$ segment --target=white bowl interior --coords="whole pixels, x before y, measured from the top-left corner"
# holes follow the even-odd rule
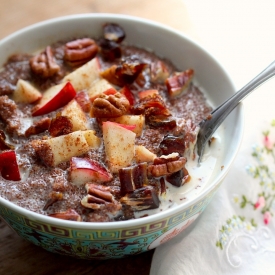
[[[218,62],[208,53],[204,49],[187,37],[182,34],[162,25],[146,20],[127,16],[107,14],[85,14],[65,17],[49,20],[26,28],[15,33],[0,41],[0,66],[4,63],[9,55],[18,52],[33,52],[53,42],[67,38],[82,37],[87,35],[97,37],[101,35],[102,31],[102,24],[108,22],[114,22],[120,24],[125,30],[127,43],[154,50],[154,52],[160,56],[172,61],[181,70],[192,68],[195,70],[196,79],[199,83],[214,106],[217,106],[225,100],[235,92],[235,88],[226,72]],[[224,123],[225,133],[225,137],[223,143],[227,149],[222,161],[225,168],[217,175],[213,179],[197,199],[202,198],[214,186],[223,179],[236,154],[241,142],[243,123],[243,111],[240,104],[229,116]],[[182,205],[154,215],[149,217],[132,221],[118,222],[112,223],[112,227],[118,227],[148,222],[157,219],[169,216],[180,209],[184,209],[187,205],[183,204]],[[50,221],[55,224],[70,223],[72,227],[76,227],[76,223],[51,218],[27,211],[7,201],[0,198],[0,202],[28,216],[48,222]],[[109,224],[93,224],[99,228],[108,228]],[[87,228],[88,225],[77,223],[77,227]]]

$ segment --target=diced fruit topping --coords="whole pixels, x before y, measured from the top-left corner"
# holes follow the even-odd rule
[[[135,152],[134,145],[135,147],[135,140],[136,134],[117,123],[106,121],[108,122],[103,122],[102,129],[103,133],[103,137],[105,148],[106,158],[110,171],[116,173],[120,169],[131,165]]]
[[[103,38],[99,40],[98,44],[100,48],[100,52],[104,59],[109,61],[113,61],[116,59],[121,57],[121,48],[119,44],[117,42]]]
[[[121,87],[125,86],[125,85],[133,83],[138,76],[143,70],[148,65],[145,63],[141,63],[140,61],[132,59],[128,59],[123,61],[120,65],[113,65],[105,70],[101,72],[101,76],[113,84]]]
[[[176,172],[166,176],[166,180],[171,184],[177,187],[179,187],[183,185],[190,180],[190,176],[186,168],[184,166],[184,168]]]
[[[136,145],[135,148],[135,159],[137,163],[148,162],[153,162],[156,157],[157,157],[156,154],[153,153],[144,146],[142,145]]]
[[[73,99],[65,106],[61,112],[61,116],[66,117],[69,119],[72,125],[72,131],[74,131],[83,130],[83,131],[88,129],[88,121],[86,115],[81,107],[75,99]]]
[[[128,193],[130,193],[139,188],[143,187],[143,186],[148,184],[147,171],[147,163],[141,163],[136,165],[128,167],[123,168],[119,170],[119,176],[121,187],[121,195],[123,196]]]
[[[151,78],[152,82],[159,83],[164,83],[167,78],[169,77],[169,73],[168,69],[162,61],[156,61],[158,62],[153,62],[151,65]]]
[[[176,119],[174,117],[170,116],[164,116],[159,115],[155,116],[147,116],[146,121],[146,122],[150,127],[151,128],[157,129],[160,128],[167,130],[171,130],[175,128],[177,125]]]
[[[185,143],[184,138],[183,136],[179,136],[177,137],[169,134],[165,136],[160,144],[160,148],[163,155],[167,155],[176,152],[183,156],[185,151]]]
[[[81,107],[84,112],[87,113],[90,111],[90,100],[88,95],[87,92],[83,91],[80,91],[76,94],[75,98],[74,98]]]
[[[101,182],[107,182],[111,180],[112,180],[113,176],[112,175],[103,165],[96,161],[91,159],[85,158],[76,157],[72,157],[71,161],[70,162],[70,178],[71,182],[75,185],[82,185],[88,182],[94,181]]]
[[[105,23],[103,27],[104,37],[105,39],[117,42],[118,43],[122,42],[126,36],[124,31],[122,27],[117,24],[113,23]]]
[[[100,69],[100,63],[97,57],[95,57],[82,66],[72,72],[64,77],[62,80],[63,83],[70,82],[75,89],[77,91],[81,91],[87,89],[89,89],[95,80],[96,80],[101,76],[99,75]]]
[[[191,69],[189,69],[185,71],[180,73],[176,73],[170,77],[166,79],[166,84],[169,96],[174,97],[176,97],[180,95],[186,91],[194,75],[194,71]]]
[[[7,180],[16,181],[20,181],[21,179],[19,168],[17,162],[17,160],[16,155],[14,150],[10,150],[8,151],[4,151],[1,153],[0,154],[0,169],[2,177]]]
[[[52,87],[43,94],[43,96],[36,106],[34,106],[32,114],[34,116],[38,116],[42,115],[47,114],[60,108],[64,106],[69,102],[76,96],[76,92],[74,88],[70,82],[68,82],[64,85],[65,84],[60,84]]]
[[[139,91],[138,95],[140,99],[150,96],[156,95],[160,95],[159,94],[158,90],[145,90],[140,92]]]
[[[73,67],[78,67],[86,63],[93,58],[94,58],[98,51],[98,47],[94,40],[89,38],[83,38],[81,39],[77,39],[73,41],[66,43],[65,48],[65,53],[64,57],[67,62]]]
[[[80,215],[75,211],[75,210],[71,209],[66,210],[68,211],[62,212],[57,213],[49,214],[50,217],[57,218],[65,220],[74,221],[81,221],[82,219]]]
[[[16,88],[13,93],[13,100],[17,103],[27,103],[31,104],[37,101],[42,98],[42,94],[30,83],[29,82],[22,79],[20,79],[17,81]]]
[[[88,152],[91,148],[88,141],[86,140],[85,131],[76,131],[69,134],[51,138],[44,140],[32,140],[31,144],[40,158],[46,166],[54,167],[63,162],[68,161],[75,156],[79,156],[83,154]],[[95,145],[97,146],[98,137],[90,135],[90,138],[96,140]]]
[[[160,203],[158,195],[154,188],[151,186],[148,186],[137,189],[131,193],[128,194],[121,198],[120,201],[123,205],[124,204],[131,206],[135,211],[140,211],[148,209],[153,209],[158,208]]]

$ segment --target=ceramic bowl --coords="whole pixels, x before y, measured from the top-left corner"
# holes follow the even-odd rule
[[[209,203],[225,177],[236,155],[240,145],[243,129],[243,109],[241,104],[230,115],[223,124],[224,136],[222,143],[224,150],[219,161],[224,168],[216,171],[205,187],[192,198],[179,205],[159,213],[139,219],[107,223],[85,223],[61,220],[38,214],[24,209],[0,197],[0,215],[21,237],[49,251],[85,259],[99,259],[118,258],[143,252],[154,248],[171,239],[190,225],[203,211]],[[169,59],[179,68],[183,70],[192,67],[195,71],[196,79],[213,105],[217,106],[234,93],[235,88],[226,72],[218,62],[202,47],[183,34],[161,24],[144,19],[121,15],[105,14],[86,14],[80,15],[68,16],[45,21],[20,30],[0,41],[0,66],[4,63],[8,56],[17,52],[33,52],[53,42],[70,37],[80,37],[86,35],[97,37],[102,33],[102,24],[106,22],[117,23],[123,27],[127,35],[125,42],[144,48],[153,50],[157,55]]]

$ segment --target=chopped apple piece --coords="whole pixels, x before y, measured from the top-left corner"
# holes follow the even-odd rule
[[[89,89],[94,81],[98,79],[99,79],[100,65],[99,61],[97,57],[95,57],[90,61],[86,63],[82,66],[77,69],[63,78],[62,82],[71,82],[77,92],[85,89]]]
[[[107,80],[103,79],[97,79],[88,90],[88,95],[91,101],[93,102],[96,97],[100,94],[104,93],[108,95],[109,94],[114,94],[117,92],[116,90]]]
[[[37,101],[42,98],[42,94],[30,83],[29,82],[22,79],[19,79],[17,82],[16,88],[13,93],[13,100],[17,103],[27,103],[31,104]]]
[[[86,115],[79,104],[78,103],[75,99],[73,99],[64,107],[61,113],[61,115],[69,118],[72,123],[73,127],[73,131],[83,130],[87,130],[89,128],[88,125],[88,121]]]
[[[16,154],[14,150],[10,150],[8,151],[4,151],[1,153],[0,154],[0,169],[2,177],[5,179],[13,181],[19,181],[21,180],[19,168],[17,163]]]
[[[107,121],[104,122],[102,127],[104,144],[105,146],[106,160],[111,171],[112,172],[117,173],[119,169],[130,165],[134,157],[135,151],[135,140],[136,134],[117,123]]]
[[[145,121],[145,117],[142,115],[124,115],[119,117],[113,118],[108,118],[109,121],[115,122],[120,124],[131,125],[135,125],[135,126],[132,130],[137,136],[141,136]]]
[[[153,153],[144,146],[142,145],[136,145],[135,148],[135,159],[137,163],[148,162],[153,162],[156,157],[157,157],[156,154]]]
[[[32,114],[34,116],[38,116],[46,114],[56,110],[64,106],[74,98],[76,94],[76,92],[74,88],[69,81],[66,84],[62,83],[54,86],[50,88],[46,91],[44,92],[43,96],[38,103],[34,106]]]
[[[63,162],[68,161],[75,156],[79,156],[89,151],[91,147],[89,145],[84,135],[83,131],[76,131],[69,134],[47,139],[48,140],[36,140],[32,141],[32,145],[38,155],[41,159],[47,166],[54,167]]]
[[[120,93],[124,95],[128,100],[131,106],[133,106],[135,103],[135,97],[134,95],[128,86],[127,85],[123,87],[120,91]]]
[[[107,182],[111,180],[113,178],[111,173],[102,165],[98,162],[94,160],[87,158],[74,157],[71,159],[70,166],[70,176],[71,182],[75,185],[79,185],[77,186],[83,185],[88,182],[94,181],[101,182]]]
[[[99,148],[101,143],[101,139],[95,135],[95,131],[93,130],[85,130],[87,131],[83,131],[84,136],[87,142],[91,149],[92,148]]]

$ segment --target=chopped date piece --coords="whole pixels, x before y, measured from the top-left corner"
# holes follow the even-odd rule
[[[100,48],[100,52],[103,58],[107,61],[113,61],[116,59],[121,58],[121,56],[122,54],[120,45],[118,43],[111,40],[105,39],[100,39],[98,42],[98,44]]]
[[[47,46],[44,52],[41,53],[37,55],[30,59],[30,66],[32,70],[35,74],[42,76],[40,77],[46,78],[50,77],[56,74],[60,71],[60,66],[56,63],[51,46]]]
[[[169,134],[165,136],[160,144],[160,148],[163,155],[168,155],[175,152],[179,153],[179,155],[183,156],[185,151],[185,140],[183,136],[179,136],[177,137]]]
[[[135,190],[135,191],[131,193],[126,195],[120,199],[120,203],[128,205],[130,206],[136,211],[140,211],[148,209],[154,209],[159,207],[160,201],[157,193],[153,186],[147,186]]]
[[[180,73],[176,73],[170,77],[166,79],[166,85],[168,92],[169,96],[174,97],[176,97],[187,91],[187,88],[191,82],[191,79],[192,81],[194,75],[194,71],[191,69],[185,71]]]
[[[129,84],[133,83],[138,76],[148,65],[145,63],[140,62],[139,60],[128,58],[128,59],[121,61],[123,62],[119,65],[113,65],[109,68],[108,68],[101,72],[101,76],[107,80],[111,83],[118,86],[122,87]]]
[[[152,116],[146,117],[146,122],[151,128],[155,128],[156,129],[161,128],[166,130],[170,130],[174,129],[177,125],[175,118],[171,117],[172,116],[166,117],[168,116],[164,116],[158,115],[160,116]]]
[[[148,184],[147,171],[147,163],[141,163],[136,165],[128,167],[123,168],[119,170],[119,174],[121,189],[121,195],[123,196],[134,191],[135,190],[140,188]]]
[[[80,221],[78,222],[82,221],[82,219],[80,215],[74,210],[72,209],[68,209],[67,211],[63,212],[55,213],[47,215],[54,218],[64,219],[62,220],[76,221]]]
[[[122,42],[126,36],[124,30],[120,25],[113,23],[105,23],[103,27],[104,37],[105,39],[117,42],[118,43]]]
[[[179,187],[183,185],[189,181],[190,180],[190,176],[186,168],[184,166],[184,168],[176,172],[166,176],[166,180],[171,184],[177,187]]]
[[[159,94],[154,94],[153,96],[141,98],[137,104],[136,105],[132,107],[132,112],[135,114],[145,114],[146,117],[155,116],[169,116],[171,115],[162,98]]]
[[[63,194],[62,192],[58,192],[54,191],[49,194],[49,198],[46,203],[43,209],[44,211],[46,210],[56,202],[62,200],[63,200]]]
[[[112,118],[119,117],[127,113],[130,107],[129,101],[128,101],[126,97],[117,92],[116,94],[112,95],[100,94],[93,102],[91,109],[91,113],[93,117],[100,118]]]
[[[35,125],[30,126],[25,132],[25,137],[30,137],[32,135],[37,135],[44,132],[49,129],[51,123],[51,119],[49,117],[46,117],[42,118],[38,121],[33,124]]]
[[[65,135],[70,133],[73,132],[73,124],[71,120],[67,117],[65,116],[57,115],[56,117],[52,119],[50,124],[49,131],[49,132],[52,137],[56,137],[61,135]]]
[[[86,63],[90,60],[95,57],[98,51],[98,47],[96,43],[93,39],[87,38],[83,38],[81,39],[77,39],[73,41],[66,43],[65,48],[65,52],[64,57],[67,62],[73,67],[78,67]]]

